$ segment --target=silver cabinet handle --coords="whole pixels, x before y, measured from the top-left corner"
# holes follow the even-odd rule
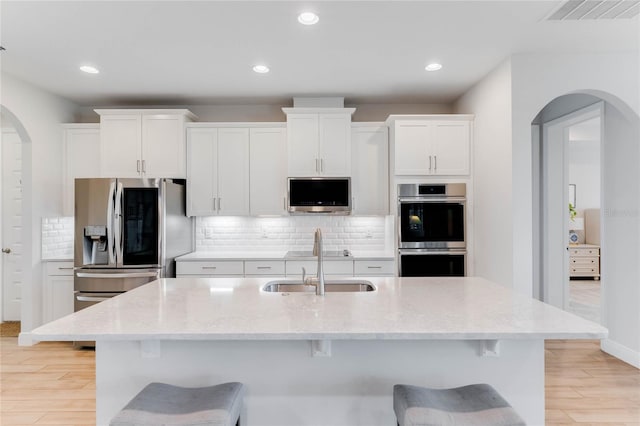
[[[319,172],[319,163],[317,158],[315,159],[316,165],[316,172]]]
[[[383,267],[381,266],[367,266],[368,269],[380,269]]]
[[[142,172],[145,173],[146,173],[146,160],[142,160]]]
[[[154,277],[158,277],[158,272],[145,272],[123,273],[86,273],[80,272],[76,274],[78,278],[103,278],[110,279],[131,278]]]
[[[76,298],[78,301],[87,302],[99,302],[104,301],[110,299],[110,297],[101,297],[81,296],[76,296]]]
[[[283,197],[283,207],[286,212],[287,208],[287,201],[286,203],[287,198],[285,197]]]
[[[257,269],[271,269],[271,267],[269,266],[258,266]]]
[[[7,254],[11,253],[11,249],[9,248],[3,248],[2,251],[2,253],[6,253]]]
[[[216,199],[214,196],[213,201],[213,211],[216,211]]]
[[[429,171],[433,170],[432,169],[432,157],[433,156],[429,155]]]
[[[222,210],[221,209],[221,199],[222,198],[218,197],[218,211]]]
[[[204,269],[202,270],[208,270],[206,269],[214,270],[218,268],[214,266],[204,266],[200,268]]]
[[[137,160],[137,171],[139,174],[141,170],[140,165],[140,160]]]
[[[56,269],[61,270],[72,270],[75,268],[71,267],[59,267]]]
[[[320,159],[320,172],[323,172],[324,166],[324,162],[323,164],[324,160],[322,159]]]
[[[434,172],[437,171],[437,156],[434,155]]]

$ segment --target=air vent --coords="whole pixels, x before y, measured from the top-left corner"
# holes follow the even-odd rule
[[[573,20],[596,20],[619,19],[630,19],[636,16],[640,13],[640,0],[567,0],[560,5],[546,20],[552,21]]]

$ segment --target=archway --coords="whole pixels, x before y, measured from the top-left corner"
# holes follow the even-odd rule
[[[30,138],[21,121],[5,105],[0,105],[0,126],[3,130],[3,153],[8,157],[6,153],[13,154],[13,158],[3,158],[4,167],[0,163],[0,170],[3,174],[3,188],[0,192],[3,199],[1,203],[2,218],[0,222],[4,228],[0,235],[3,250],[0,271],[0,287],[1,291],[0,316],[0,321],[16,321],[22,319],[23,307],[25,296],[29,296],[30,291],[29,280],[29,269],[31,262],[31,253],[23,248],[31,246],[22,243],[29,240],[31,236],[31,213],[29,196],[31,184],[30,174],[24,172],[30,170]],[[7,166],[12,163],[14,167],[11,173],[7,173]],[[23,199],[22,193],[26,195]]]
[[[556,243],[564,246],[552,248],[556,254],[563,253],[568,269],[568,229],[567,224],[568,210],[565,202],[559,203],[551,201],[540,184],[542,176],[555,166],[555,176],[563,176],[564,171],[556,169],[564,166],[562,161],[550,161],[540,150],[544,143],[544,132],[540,131],[544,123],[562,122],[564,116],[567,124],[584,105],[601,105],[601,174],[600,223],[599,227],[601,255],[600,260],[601,287],[601,323],[610,329],[610,338],[602,342],[603,350],[636,366],[640,363],[636,348],[640,347],[640,337],[637,332],[640,328],[640,268],[637,261],[640,256],[640,172],[638,166],[640,158],[640,118],[629,106],[610,94],[594,91],[581,91],[558,97],[547,104],[533,121],[534,225],[534,284],[539,291],[535,292],[541,299],[565,308],[563,303],[548,299],[549,293],[545,293],[545,251],[550,245],[545,240],[545,232],[550,224],[544,222],[544,217],[556,218],[555,229],[563,232],[562,238],[555,238]],[[564,194],[566,179],[561,179],[556,183],[563,188],[555,194]],[[555,276],[556,283],[564,281]],[[557,209],[552,212],[544,210],[547,208]]]

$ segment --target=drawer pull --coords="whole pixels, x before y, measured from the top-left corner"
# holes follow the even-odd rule
[[[58,267],[59,270],[72,270],[75,268],[71,267]]]
[[[217,267],[213,266],[203,266],[202,269],[217,269]]]
[[[381,266],[367,266],[368,269],[380,269],[383,267]]]
[[[269,266],[258,266],[257,269],[271,269],[271,267]]]

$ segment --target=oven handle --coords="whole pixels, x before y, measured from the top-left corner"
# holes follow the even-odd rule
[[[464,203],[467,199],[464,197],[451,197],[443,198],[421,197],[413,197],[411,198],[398,198],[398,203]]]
[[[464,250],[445,250],[441,251],[427,250],[421,250],[399,250],[399,255],[466,255],[468,251]]]

